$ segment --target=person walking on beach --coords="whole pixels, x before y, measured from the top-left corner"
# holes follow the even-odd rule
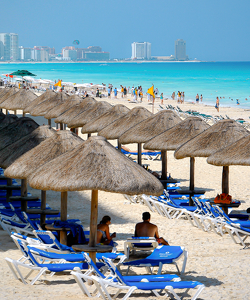
[[[219,111],[219,97],[216,98],[216,103],[215,107],[217,110],[218,113]]]
[[[151,216],[149,212],[145,212],[142,214],[142,218],[143,222],[139,223],[137,223],[135,227],[135,231],[134,236],[137,237],[155,237],[158,243],[164,245],[169,245],[169,244],[164,238],[160,237],[159,238],[158,228],[157,226],[151,223],[150,224],[150,220]]]
[[[111,98],[111,90],[110,85],[107,90],[108,92],[108,98]]]
[[[126,99],[127,95],[127,89],[128,88],[124,87],[124,96]]]
[[[114,95],[117,100],[117,88],[115,87],[114,91]]]
[[[163,94],[162,92],[160,96],[161,104],[162,106],[163,104]]]
[[[171,97],[172,97],[173,100],[175,100],[175,92],[173,92]]]
[[[196,103],[199,103],[199,96],[197,92],[196,99]]]
[[[202,94],[201,93],[200,100],[202,103],[203,98]]]
[[[124,88],[121,84],[121,96],[123,99],[124,95]]]

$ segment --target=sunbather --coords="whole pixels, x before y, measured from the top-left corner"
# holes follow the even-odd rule
[[[142,215],[143,222],[139,223],[136,224],[135,229],[135,237],[154,237],[156,238],[158,243],[164,245],[169,245],[169,244],[164,238],[160,237],[159,238],[158,228],[157,226],[151,223],[150,224],[150,220],[151,216],[149,212],[144,212]]]
[[[109,226],[111,223],[111,218],[108,216],[104,216],[101,221],[97,226],[97,243],[100,243],[104,245],[110,245],[115,246],[113,245],[117,243],[115,243],[111,240],[116,237],[116,233],[114,232],[111,236],[109,230]]]

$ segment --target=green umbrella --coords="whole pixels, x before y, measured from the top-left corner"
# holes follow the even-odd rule
[[[38,76],[26,70],[19,70],[17,71],[12,73],[9,75],[22,76],[20,77],[27,76]]]

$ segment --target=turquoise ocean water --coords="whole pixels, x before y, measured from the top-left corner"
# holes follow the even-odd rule
[[[128,87],[142,85],[144,93],[154,83],[154,87],[159,89],[159,91],[164,93],[164,97],[170,97],[173,91],[185,91],[185,100],[190,101],[194,101],[196,94],[203,94],[203,102],[214,106],[217,96],[221,97],[220,104],[224,106],[236,106],[236,99],[239,99],[240,107],[250,109],[250,62],[153,62],[135,62],[131,63],[113,62],[111,63],[36,63],[0,64],[0,75],[21,69],[28,70],[37,75],[37,78],[56,80],[61,79],[67,82],[80,83],[107,84],[112,83],[114,87],[119,88],[121,84]]]

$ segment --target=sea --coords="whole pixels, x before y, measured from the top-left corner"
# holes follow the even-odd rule
[[[250,109],[250,62],[196,62],[112,62],[56,63],[0,63],[0,75],[3,79],[4,75],[19,70],[27,70],[35,74],[37,79],[49,79],[54,81],[60,79],[66,82],[78,83],[111,84],[119,89],[121,85],[128,87],[137,86],[142,86],[144,93],[153,85],[164,95],[164,98],[170,98],[172,93],[180,91],[185,93],[185,101],[194,102],[197,93],[203,96],[203,103],[209,105],[215,105],[217,95],[220,99],[220,106],[238,107]]]

